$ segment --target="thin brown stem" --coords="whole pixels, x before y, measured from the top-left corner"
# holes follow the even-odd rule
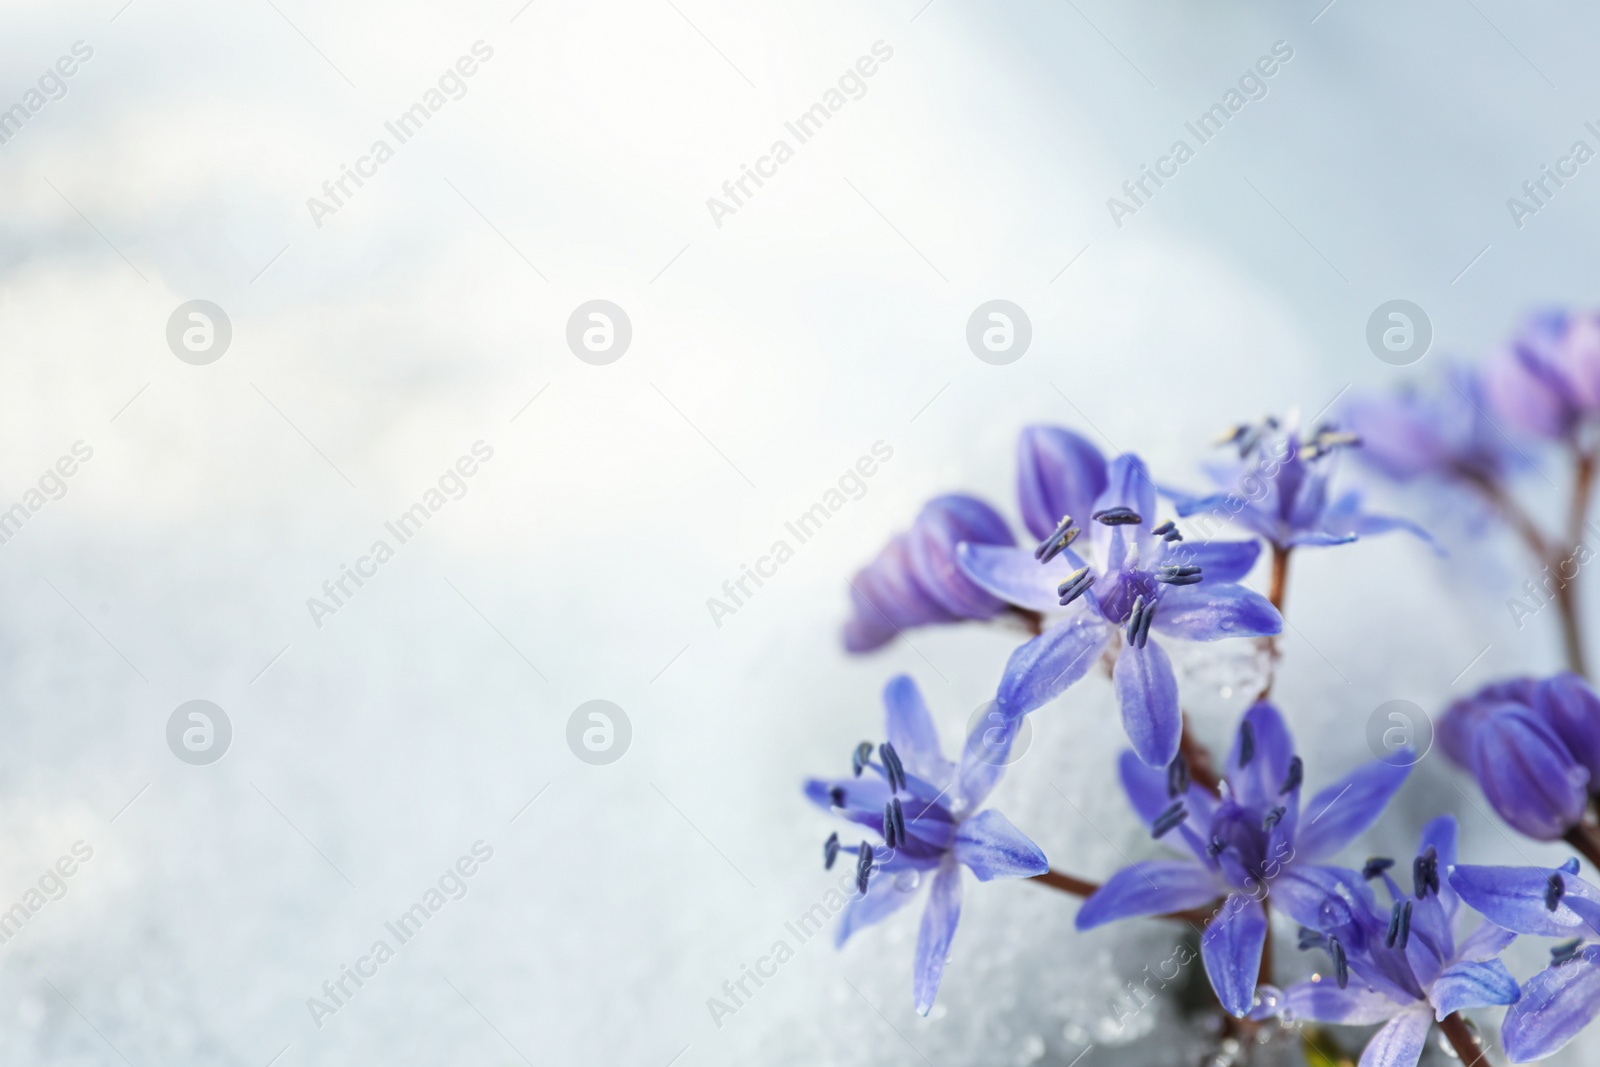
[[[1590,449],[1575,449],[1573,490],[1567,528],[1567,557],[1556,564],[1558,585],[1555,598],[1562,625],[1564,647],[1569,669],[1584,677],[1588,675],[1577,597],[1577,581],[1582,569],[1576,565],[1576,547],[1582,542],[1593,492],[1596,470],[1596,454]],[[1564,573],[1569,564],[1573,570],[1570,578]]]
[[[1486,1052],[1474,1033],[1459,1012],[1453,1012],[1438,1023],[1440,1029],[1453,1048],[1460,1060],[1462,1067],[1478,1067],[1489,1063]]]
[[[1596,869],[1600,869],[1600,830],[1586,822],[1580,822],[1569,830],[1563,839],[1576,851],[1587,859]]]
[[[1268,598],[1281,616],[1284,612],[1287,588],[1290,548],[1273,545],[1272,566]],[[1260,648],[1267,654],[1267,676],[1262,688],[1257,696],[1257,700],[1266,700],[1270,695],[1275,678],[1279,652],[1276,636],[1260,638]]]
[[[1047,873],[1033,877],[1031,881],[1080,897],[1088,897],[1100,888],[1100,884],[1076,878],[1051,868]]]

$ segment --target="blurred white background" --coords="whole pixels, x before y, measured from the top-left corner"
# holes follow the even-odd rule
[[[1504,203],[1600,116],[1593,5],[1495,0],[1002,4],[949,0],[754,6],[710,0],[580,3],[8,2],[0,12],[0,109],[19,103],[78,41],[93,54],[0,148],[0,510],[81,440],[94,455],[1,549],[0,908],[18,900],[78,840],[94,855],[0,952],[0,1056],[9,1064],[677,1063],[1031,1064],[1178,1062],[1156,1008],[1119,1034],[1103,1024],[1120,983],[1167,954],[1170,931],[1151,923],[1075,935],[1072,900],[1025,884],[971,885],[938,1010],[924,1021],[910,1011],[915,908],[836,953],[819,937],[719,1029],[704,1004],[825,891],[819,848],[831,825],[798,795],[805,773],[838,773],[855,741],[881,733],[880,687],[896,671],[917,676],[951,740],[993,689],[1016,635],[977,628],[924,632],[875,656],[850,661],[838,648],[848,576],[934,492],[978,491],[1013,518],[1013,438],[1030,421],[1057,421],[1147,457],[1163,481],[1198,485],[1197,459],[1224,424],[1395,384],[1449,353],[1481,357],[1535,304],[1594,301],[1600,176],[1583,172],[1519,230]],[[1496,675],[1557,665],[1550,619],[1516,631],[1502,602],[1529,575],[1507,546],[1461,547],[1443,564],[1407,538],[1297,556],[1279,694],[1317,786],[1368,758],[1361,730],[1373,707],[1399,697],[1431,709]],[[995,800],[1059,865],[1095,879],[1156,850],[1111,785],[1121,737],[1106,681],[1095,677],[1035,716],[1036,742]],[[1486,863],[1559,853],[1504,838],[1465,779],[1431,756],[1367,848],[1405,853],[1428,815],[1458,811],[1467,855]],[[1138,215],[1115,227],[1105,203],[1281,40],[1294,58]],[[738,613],[715,627],[705,605],[878,440],[894,459]],[[480,839],[494,858],[335,1015],[314,1025],[308,1002]],[[479,440],[494,458],[335,615],[315,625],[306,605]],[[854,99],[719,228],[705,205],[880,40],[894,52]],[[493,57],[320,228],[306,206],[479,41]],[[1397,296],[1422,304],[1436,329],[1427,363],[1402,371],[1366,350],[1366,317]],[[1000,297],[1028,311],[1034,341],[1011,366],[980,363],[963,338],[973,308]],[[225,708],[234,737],[220,762],[191,767],[167,749],[167,718],[191,698]],[[625,308],[634,338],[618,362],[593,367],[566,348],[567,316],[593,298]],[[566,745],[567,717],[592,698],[624,707],[634,736],[618,763],[587,766]],[[221,305],[234,333],[222,359],[194,367],[168,349],[167,319],[193,298]],[[1185,654],[1183,684],[1202,736],[1223,738],[1240,704],[1204,657]],[[1413,498],[1397,506],[1453,530],[1447,508]]]

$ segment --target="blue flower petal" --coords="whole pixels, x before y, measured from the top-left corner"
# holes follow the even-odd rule
[[[1301,863],[1293,867],[1271,883],[1271,899],[1275,907],[1305,927],[1351,939],[1350,931],[1360,927],[1360,914],[1352,902],[1376,913],[1377,905],[1371,889],[1357,872],[1341,868]]]
[[[1173,802],[1167,792],[1168,771],[1148,766],[1132,752],[1125,750],[1118,759],[1119,777],[1132,806],[1144,824],[1149,825]],[[1174,831],[1181,835],[1199,862],[1214,868],[1216,862],[1207,855],[1205,842],[1195,828],[1209,826],[1216,808],[1215,798],[1192,781],[1183,799],[1190,817]]]
[[[979,813],[961,824],[953,846],[954,858],[972,870],[979,881],[984,882],[997,878],[1025,878],[1047,873],[1050,864],[1041,849],[1012,825],[1004,815],[996,810],[990,809]]]
[[[1226,890],[1217,875],[1198,864],[1185,861],[1154,860],[1136,863],[1117,872],[1081,905],[1075,920],[1077,929],[1086,930],[1120,919],[1164,914],[1208,904],[1221,896]]]
[[[1203,584],[1235,583],[1247,576],[1260,555],[1260,541],[1183,541],[1170,543],[1160,561],[1163,564],[1184,564],[1201,566],[1202,570]]]
[[[1578,877],[1564,876],[1565,895],[1554,911],[1547,909],[1545,900],[1552,868],[1457,865],[1449,875],[1451,883],[1466,904],[1497,925],[1521,934],[1563,938],[1578,936],[1593,937],[1597,934],[1571,906],[1572,899],[1600,904],[1600,891]]]
[[[1057,588],[1072,572],[1084,565],[1083,561],[1069,548],[1044,565],[1035,559],[1031,550],[1016,547],[963,542],[956,547],[956,558],[961,570],[973,583],[994,596],[1013,605],[1039,612],[1059,612],[1061,608]]]
[[[1166,586],[1160,591],[1152,627],[1164,634],[1192,641],[1212,641],[1226,638],[1275,635],[1282,631],[1283,620],[1276,608],[1262,595],[1239,585],[1202,583],[1189,586]]]
[[[905,889],[898,885],[893,874],[881,866],[874,870],[865,896],[852,896],[842,912],[834,937],[835,947],[842,947],[855,932],[878,923],[903,907],[918,895],[915,888]]]
[[[1331,980],[1301,982],[1291,986],[1284,992],[1283,1005],[1294,1019],[1306,1019],[1319,1022],[1352,1025],[1368,1025],[1388,1020],[1398,1012],[1403,1005],[1375,991],[1360,987],[1355,983],[1342,990]]]
[[[1360,1067],[1416,1067],[1426,1043],[1433,1021],[1430,1013],[1424,1008],[1407,1009],[1397,1015],[1370,1039],[1360,1061]]]
[[[1213,988],[1223,1008],[1235,1017],[1242,1018],[1253,1008],[1254,996],[1267,929],[1267,919],[1261,904],[1253,898],[1233,893],[1206,928],[1201,939],[1202,957]]]
[[[912,773],[941,786],[949,781],[954,766],[943,755],[932,717],[914,680],[909,675],[898,675],[886,684],[883,695],[886,712],[887,736],[907,769]]]
[[[1169,660],[1158,644],[1150,641],[1142,648],[1126,643],[1118,656],[1113,672],[1113,682],[1120,703],[1124,728],[1135,752],[1141,760],[1154,767],[1167,767],[1179,751],[1182,729],[1182,718],[1178,700],[1177,683]]]
[[[1275,803],[1278,792],[1287,776],[1291,759],[1294,754],[1293,739],[1281,715],[1272,704],[1263,701],[1255,704],[1246,712],[1227,759],[1225,775],[1235,796],[1242,805],[1257,807]],[[1240,766],[1242,723],[1248,723],[1253,740],[1253,750],[1249,763]]]
[[[1454,816],[1446,814],[1435,818],[1425,826],[1421,835],[1418,854],[1425,852],[1431,846],[1436,850],[1439,870],[1446,873],[1457,862],[1457,846],[1458,828]],[[1439,893],[1439,898],[1447,916],[1453,917],[1459,908],[1460,900],[1448,878],[1442,876]]]
[[[1298,835],[1297,848],[1300,858],[1311,859],[1325,857],[1339,850],[1376,821],[1386,804],[1408,775],[1410,766],[1396,766],[1380,761],[1372,761],[1318,793],[1306,804]]]
[[[1600,947],[1590,945],[1571,961],[1542,970],[1523,985],[1520,998],[1507,1012],[1501,1027],[1502,1046],[1511,1060],[1520,1063],[1544,1058],[1561,1049],[1600,1013]]]
[[[915,1008],[919,1014],[927,1016],[934,1003],[959,917],[961,901],[960,865],[951,862],[940,868],[933,882],[927,907],[922,918],[915,955],[913,979]]]
[[[1049,535],[1064,516],[1070,515],[1082,526],[1087,525],[1093,503],[1107,484],[1107,465],[1103,456],[1095,446],[1082,436],[1062,428],[1048,425],[1032,425],[1023,429],[1018,440],[1018,498],[1025,525],[1035,538],[1041,539]]]
[[[1461,942],[1457,954],[1460,960],[1468,962],[1480,962],[1496,957],[1516,939],[1517,934],[1486,920]]]
[[[1532,710],[1508,706],[1485,717],[1474,735],[1472,763],[1482,790],[1496,812],[1520,832],[1540,840],[1557,840],[1578,822],[1588,804],[1588,771],[1574,757],[1553,729]]]
[[[1009,717],[1019,716],[1045,704],[1084,676],[1094,664],[1111,635],[1108,625],[1096,615],[1086,609],[1016,649],[1008,660],[997,695],[1002,712]]]
[[[1445,969],[1433,983],[1429,997],[1435,1009],[1436,1019],[1442,1020],[1453,1011],[1511,1004],[1518,999],[1520,991],[1518,984],[1500,959],[1479,962],[1462,962]]]

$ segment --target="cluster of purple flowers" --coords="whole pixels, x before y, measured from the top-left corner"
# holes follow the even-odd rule
[[[885,690],[886,740],[856,746],[849,778],[807,780],[807,798],[856,827],[860,841],[826,840],[824,866],[853,855],[858,893],[842,916],[838,941],[902,908],[927,888],[913,971],[914,1007],[925,1015],[934,1003],[959,916],[963,866],[980,880],[1023,878],[1084,897],[1075,922],[1082,931],[1130,917],[1177,917],[1200,927],[1200,956],[1221,1010],[1246,1027],[1303,1021],[1382,1026],[1367,1041],[1361,1067],[1414,1067],[1435,1024],[1460,1056],[1482,1056],[1467,1010],[1506,1006],[1501,1043],[1514,1063],[1552,1055],[1600,1013],[1600,890],[1578,876],[1578,860],[1554,868],[1459,865],[1455,818],[1444,814],[1426,825],[1409,869],[1383,856],[1342,867],[1337,856],[1380,817],[1415,759],[1375,760],[1303,799],[1305,767],[1267,685],[1241,718],[1221,770],[1188,732],[1167,642],[1245,638],[1275,652],[1291,552],[1403,529],[1438,550],[1431,535],[1407,519],[1371,512],[1357,489],[1333,490],[1340,455],[1353,449],[1371,470],[1402,486],[1426,480],[1472,494],[1546,562],[1571,549],[1586,515],[1600,424],[1600,315],[1539,314],[1482,371],[1449,364],[1434,387],[1349,399],[1333,421],[1304,430],[1294,417],[1236,426],[1223,437],[1224,458],[1203,465],[1217,488],[1198,494],[1156,483],[1138,455],[1107,456],[1083,436],[1058,426],[1028,426],[1018,439],[1016,499],[1021,535],[993,505],[971,495],[938,496],[853,579],[844,646],[854,654],[879,649],[914,627],[1013,619],[1032,635],[1010,654],[994,690],[993,714],[964,741],[958,760],[943,755],[930,712],[910,677],[896,677]],[[1441,750],[1477,781],[1490,806],[1512,829],[1539,841],[1563,841],[1600,867],[1600,698],[1586,681],[1571,576],[1558,591],[1569,672],[1497,682],[1450,706],[1437,723]],[[1053,869],[1041,849],[997,811],[981,808],[1003,773],[1019,723],[1094,672],[1098,664],[1111,682],[1129,744],[1117,771],[1134,813],[1179,856],[1137,861],[1099,884]],[[1510,485],[1540,446],[1569,452],[1575,481],[1569,529],[1548,534],[1517,504]],[[1273,914],[1299,924],[1299,949],[1325,954],[1329,968],[1280,990],[1271,984]],[[1499,957],[1518,935],[1560,937],[1549,967],[1519,984]],[[1272,568],[1265,595],[1249,579],[1266,549]],[[1226,541],[1212,536],[1224,523],[1248,536]]]

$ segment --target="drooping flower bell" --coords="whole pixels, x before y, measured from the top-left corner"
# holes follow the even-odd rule
[[[849,652],[867,652],[886,644],[906,629],[937,623],[990,619],[1004,610],[1006,605],[971,582],[957,567],[954,553],[959,543],[1015,545],[1015,539],[1004,520],[991,506],[972,496],[951,493],[928,501],[909,530],[895,536],[877,557],[850,580],[853,614],[844,629],[844,645]]]
[[[1497,492],[1512,474],[1529,463],[1486,414],[1490,405],[1481,376],[1475,369],[1459,364],[1447,364],[1440,380],[1425,388],[1410,386],[1385,394],[1356,394],[1341,407],[1340,425],[1360,438],[1361,446],[1353,451],[1357,459],[1395,481],[1404,483],[1423,478],[1466,484],[1480,491]]]
[[[1576,675],[1565,672],[1543,681],[1525,678],[1496,683],[1451,706],[1442,717],[1438,730],[1441,746],[1452,761],[1475,777],[1494,810],[1517,831],[1542,841],[1564,838],[1584,817],[1592,789],[1600,787],[1600,697]]]
[[[1518,430],[1549,440],[1572,440],[1585,421],[1600,413],[1600,314],[1549,309],[1532,315],[1488,364],[1485,384],[1494,411]]]

